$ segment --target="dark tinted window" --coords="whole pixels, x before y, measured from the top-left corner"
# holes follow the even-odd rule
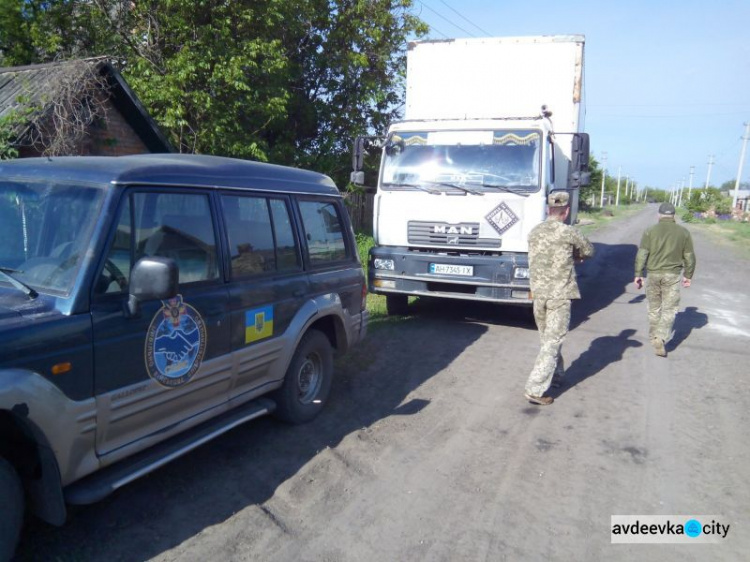
[[[222,201],[228,236],[232,276],[237,277],[260,274],[269,272],[299,269],[299,261],[289,213],[285,201],[280,199],[270,199],[265,197],[224,195]]]
[[[338,209],[333,203],[318,201],[299,201],[300,208],[310,260],[314,264],[318,264],[338,261],[346,259],[346,248],[344,238],[344,228]]]

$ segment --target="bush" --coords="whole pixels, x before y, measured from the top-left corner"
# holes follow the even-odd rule
[[[728,198],[723,198],[718,202],[716,203],[715,208],[715,213],[718,215],[731,215],[731,200]]]
[[[363,233],[357,232],[356,237],[357,245],[359,257],[366,274],[367,274],[369,251],[374,244],[373,237],[367,235]]]
[[[697,219],[696,214],[690,211],[685,211],[681,216],[681,217],[684,222],[691,223],[696,222]]]

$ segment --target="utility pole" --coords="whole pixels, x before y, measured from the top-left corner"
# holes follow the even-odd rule
[[[604,205],[604,193],[606,173],[606,167],[607,153],[603,151],[602,156],[602,181],[601,190],[600,205],[603,209]]]
[[[688,205],[690,202],[691,193],[693,180],[694,170],[694,166],[690,166],[690,174],[688,196]]]
[[[680,207],[682,204],[682,197],[684,189],[685,179],[684,177],[680,180],[678,196],[677,207]]]
[[[704,188],[706,191],[709,185],[710,176],[712,167],[714,163],[713,159],[714,157],[713,155],[709,155],[708,168],[707,176],[706,181],[705,188]]]
[[[743,144],[739,163],[739,167],[736,180],[733,199],[732,209],[734,210],[737,206],[739,186],[741,182],[741,178],[744,162],[744,160],[747,142],[750,136],[750,122],[745,123],[745,132],[743,138]]]
[[[615,207],[619,206],[620,187],[621,173],[621,166],[619,166],[618,169],[618,176],[617,183],[616,198]]]
[[[643,197],[644,203],[648,201],[647,200],[648,186],[646,186],[644,190],[644,199]]]
[[[629,175],[626,175],[625,194],[626,198],[632,199],[632,185],[629,185]]]

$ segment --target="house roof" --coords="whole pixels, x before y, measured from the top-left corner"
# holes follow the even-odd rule
[[[121,75],[105,56],[51,63],[16,67],[0,68],[0,118],[9,114],[16,108],[40,104],[45,105],[45,98],[51,90],[53,85],[75,64],[85,63],[90,65],[105,79],[109,89],[110,100],[145,144],[149,151],[156,153],[175,152],[174,148],[125,81]]]

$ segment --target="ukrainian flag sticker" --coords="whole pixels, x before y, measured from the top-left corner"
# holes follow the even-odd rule
[[[266,306],[246,311],[245,328],[245,344],[267,338],[273,335],[273,306]]]

